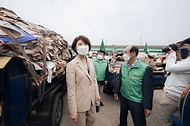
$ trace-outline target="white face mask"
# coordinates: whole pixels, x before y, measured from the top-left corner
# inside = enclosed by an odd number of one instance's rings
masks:
[[[129,61],[130,57],[129,55],[124,53],[123,56],[123,57],[125,61]]]
[[[89,47],[84,45],[83,46],[79,46],[77,49],[78,54],[83,55],[84,55],[88,54],[89,50]]]
[[[103,60],[103,56],[101,55],[97,55],[97,58],[101,60],[102,58]]]

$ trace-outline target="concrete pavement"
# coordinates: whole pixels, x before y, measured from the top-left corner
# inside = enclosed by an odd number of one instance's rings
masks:
[[[97,118],[94,126],[118,126],[119,124],[119,113],[120,109],[119,105],[120,103],[118,99],[118,101],[114,100],[113,95],[114,94],[108,93],[103,93],[102,97],[102,101],[104,104],[104,106],[100,108],[100,112],[97,114]],[[162,89],[156,89],[155,91],[154,89],[153,107],[152,113],[147,119],[147,126],[159,126],[158,123],[157,117],[156,117],[159,101],[163,91]],[[64,107],[62,121],[60,125],[61,126],[75,126],[75,124],[72,119],[70,119],[69,115],[67,101],[67,97],[65,93],[64,98]],[[128,122],[128,126],[133,126],[133,123],[130,115],[129,113]]]

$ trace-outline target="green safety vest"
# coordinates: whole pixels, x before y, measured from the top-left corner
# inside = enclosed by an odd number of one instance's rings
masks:
[[[94,61],[94,65],[97,79],[97,81],[104,81],[105,79],[106,70],[108,63],[106,60],[102,60],[102,62],[100,62],[97,58],[92,61]]]
[[[121,93],[125,98],[138,103],[142,103],[142,94],[143,96],[142,88],[143,78],[146,68],[148,65],[144,63],[139,60],[137,60],[137,61],[129,70],[128,67],[128,63],[124,63],[121,68],[122,75],[121,79],[122,83],[121,88]]]

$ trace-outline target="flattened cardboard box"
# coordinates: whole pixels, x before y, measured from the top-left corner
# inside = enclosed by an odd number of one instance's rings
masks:
[[[12,57],[8,57],[2,56],[0,58],[0,69],[4,68],[8,62],[9,62]]]

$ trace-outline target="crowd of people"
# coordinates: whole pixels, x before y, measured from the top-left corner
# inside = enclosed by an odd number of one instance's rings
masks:
[[[146,118],[151,115],[153,100],[154,86],[153,71],[165,70],[168,75],[165,84],[163,95],[160,101],[160,105],[158,109],[157,115],[160,126],[171,126],[171,118],[173,113],[178,110],[178,106],[180,97],[184,89],[190,85],[190,77],[189,79],[190,71],[189,67],[190,65],[190,39],[184,40],[182,44],[178,45],[179,49],[174,51],[170,46],[166,55],[157,57],[145,54],[141,54],[137,46],[133,45],[127,46],[125,50],[121,53],[117,54],[113,54],[113,56],[106,60],[104,57],[106,52],[104,50],[100,50],[97,52],[92,53],[91,57],[88,56],[89,52],[91,49],[91,45],[90,41],[86,36],[80,35],[74,39],[72,44],[72,48],[76,54],[68,63],[66,67],[67,92],[70,117],[75,121],[77,126],[93,126],[98,111],[96,105],[99,104],[104,107],[102,95],[103,91],[103,86],[108,84],[108,73],[113,72],[117,73],[114,84],[114,96],[115,100],[120,99],[120,116],[120,122],[119,126],[127,126],[127,121],[128,111],[132,112],[131,113],[133,122],[135,126],[146,126]]]

